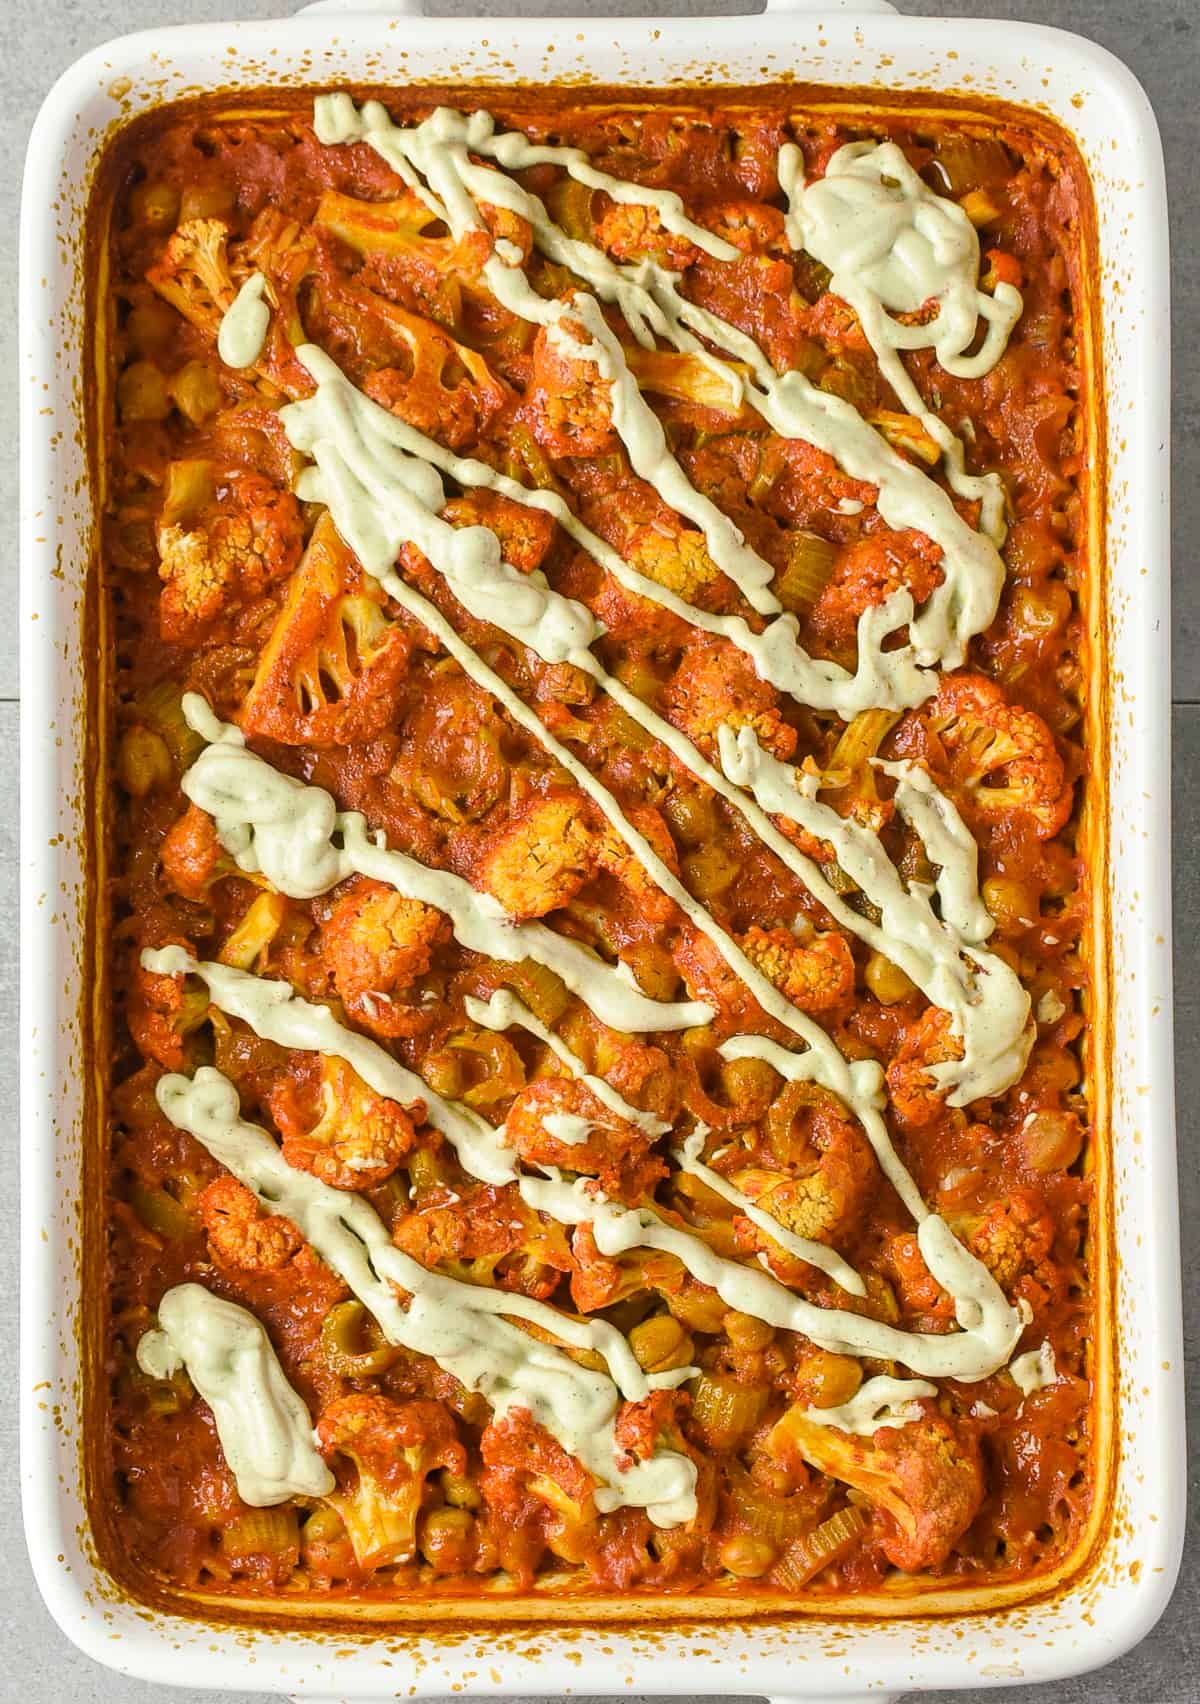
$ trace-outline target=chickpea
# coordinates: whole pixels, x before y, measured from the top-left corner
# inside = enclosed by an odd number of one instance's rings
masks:
[[[300,1529],[300,1555],[306,1565],[326,1569],[332,1562],[339,1567],[352,1567],[354,1562],[352,1545],[341,1517],[327,1504],[319,1504],[305,1519]]]
[[[711,1026],[705,1025],[691,1028],[683,1032],[680,1037],[680,1045],[683,1051],[701,1073],[713,1067],[719,1058],[714,1044]]]
[[[114,562],[119,566],[141,573],[148,572],[157,566],[158,554],[153,524],[146,518],[138,518],[118,523],[107,537]]]
[[[678,989],[680,979],[671,954],[665,947],[647,942],[633,945],[622,951],[622,959],[633,972],[642,991],[652,998],[666,1000],[673,999]]]
[[[717,831],[717,814],[715,802],[711,795],[694,788],[673,790],[664,803],[664,813],[673,832],[684,845],[693,848],[700,846],[714,837]]]
[[[129,199],[129,212],[135,223],[142,224],[155,231],[165,233],[173,229],[177,221],[180,208],[180,193],[174,186],[160,182],[149,181],[139,184],[131,193]]]
[[[156,788],[167,784],[172,778],[174,769],[169,749],[159,733],[138,724],[125,729],[118,746],[116,766],[120,783],[131,796],[141,798]]]
[[[449,1470],[443,1470],[441,1477],[441,1487],[447,1503],[456,1508],[475,1510],[482,1506],[482,1495],[475,1483],[467,1476],[453,1473]]]
[[[1010,877],[999,875],[986,878],[982,885],[981,894],[985,906],[1004,935],[1017,935],[1034,926],[1040,919],[1040,903],[1027,884]]]
[[[1047,1108],[1030,1113],[1023,1122],[1018,1133],[1018,1141],[1025,1163],[1033,1170],[1044,1173],[1068,1169],[1079,1157],[1083,1143],[1083,1131],[1079,1119],[1069,1111]]]
[[[470,1564],[475,1518],[466,1508],[444,1507],[429,1512],[424,1518],[420,1542],[421,1553],[431,1564],[456,1572]]]
[[[221,405],[222,393],[218,379],[210,366],[200,359],[188,362],[171,380],[170,389],[177,407],[193,425],[202,425]]]
[[[1062,898],[1074,892],[1079,885],[1079,859],[1069,848],[1057,842],[1048,842],[1042,846],[1041,863],[1044,874],[1042,885],[1045,893],[1052,898]]]
[[[459,1056],[449,1048],[444,1048],[427,1056],[422,1069],[426,1080],[435,1093],[449,1099],[461,1099],[465,1086],[463,1064]]]
[[[689,1364],[693,1351],[693,1342],[681,1324],[669,1312],[653,1316],[637,1325],[629,1335],[630,1346],[640,1367],[646,1372],[663,1372]]]
[[[1074,1054],[1052,1043],[1035,1047],[1029,1067],[1029,1078],[1031,1083],[1035,1082],[1039,1092],[1049,1095],[1066,1093],[1074,1089],[1078,1083],[1081,1073],[1079,1063]]]
[[[761,1351],[773,1342],[775,1335],[775,1328],[754,1316],[734,1310],[727,1315],[724,1324],[726,1334],[735,1348],[751,1352]]]
[[[1014,588],[1011,598],[1011,621],[1016,638],[1035,640],[1048,639],[1061,630],[1070,618],[1072,607],[1071,595],[1066,586],[1059,580],[1048,579],[1031,585],[1019,585]]]
[[[667,1302],[673,1316],[691,1330],[711,1334],[719,1332],[728,1311],[727,1306],[715,1292],[699,1289],[695,1292],[671,1296]]]
[[[880,952],[872,952],[865,967],[864,980],[868,989],[881,1004],[888,1005],[898,1003],[911,997],[916,991],[915,986],[906,973]]]
[[[762,1115],[775,1097],[779,1084],[778,1074],[764,1061],[751,1058],[724,1061],[719,1068],[718,1077],[725,1104],[749,1121]]]
[[[234,190],[222,185],[211,185],[207,186],[189,185],[183,191],[180,208],[180,222],[201,218],[225,219],[233,212],[235,201]]]
[[[820,1408],[836,1407],[849,1400],[855,1395],[862,1381],[862,1369],[859,1362],[849,1357],[814,1348],[806,1357],[800,1370],[800,1383],[812,1406]]]
[[[179,323],[179,317],[167,303],[155,296],[135,305],[130,311],[124,325],[124,334],[132,351],[137,355],[146,356],[160,352],[171,339]]]
[[[170,412],[172,406],[165,379],[157,367],[147,361],[137,361],[128,366],[121,374],[117,384],[117,404],[122,420],[127,422],[142,421],[156,422],[164,420]]]
[[[724,1541],[718,1552],[721,1567],[741,1578],[758,1578],[768,1571],[776,1559],[776,1547],[766,1540],[749,1535],[738,1534]]]
[[[1019,520],[1014,523],[1006,541],[1005,558],[1012,575],[1049,575],[1063,560],[1062,547],[1046,528],[1035,520]]]
[[[685,856],[680,864],[685,884],[698,899],[703,900],[720,895],[730,887],[738,877],[741,867],[736,857],[723,846],[713,843],[698,848]]]

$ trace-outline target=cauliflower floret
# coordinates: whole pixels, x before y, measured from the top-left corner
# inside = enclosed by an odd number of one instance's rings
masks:
[[[262,273],[268,282],[268,300],[273,309],[269,330],[255,370],[294,399],[310,395],[312,381],[295,354],[296,347],[308,340],[300,305],[301,287],[313,270],[320,247],[316,231],[268,204],[257,215],[239,251],[239,263]]]
[[[538,333],[533,346],[531,382],[527,400],[528,416],[535,435],[546,453],[554,458],[591,457],[609,454],[617,444],[611,413],[611,384],[601,378],[593,361],[574,356],[563,346],[560,332],[543,327]]]
[[[404,897],[385,884],[365,877],[355,877],[343,887],[321,931],[322,952],[332,969],[334,983],[348,1013],[380,1035],[391,1037],[409,1032],[413,1014],[400,998],[429,970],[435,949],[450,938],[450,924],[443,914],[424,903]]]
[[[655,1292],[665,1295],[676,1295],[692,1283],[678,1257],[655,1250],[639,1249],[611,1258],[598,1250],[590,1224],[576,1226],[571,1238],[572,1272],[570,1288],[572,1300],[581,1313],[588,1313],[611,1306],[641,1292]]]
[[[400,1215],[393,1228],[393,1242],[408,1255],[430,1269],[438,1269],[464,1282],[493,1286],[542,1299],[550,1296],[571,1264],[564,1231],[555,1221],[545,1219],[523,1201],[515,1185],[476,1185],[460,1190],[454,1203],[435,1202]]]
[[[596,1482],[591,1474],[534,1420],[528,1408],[517,1408],[486,1426],[479,1443],[484,1466],[480,1486],[505,1567],[519,1579],[529,1580],[538,1557],[546,1546],[567,1561],[581,1562],[594,1547],[597,1516],[594,1500]]]
[[[909,1029],[886,1074],[891,1104],[903,1127],[916,1129],[925,1127],[936,1118],[943,1108],[944,1096],[929,1073],[929,1066],[962,1059],[962,1042],[951,1034],[949,1013],[931,1005]]]
[[[583,799],[564,790],[529,800],[498,835],[479,862],[478,881],[517,919],[538,918],[570,901],[593,873],[596,836],[583,817]]]
[[[873,534],[849,546],[837,559],[831,578],[818,597],[810,615],[813,627],[830,646],[845,646],[854,641],[860,616],[867,610],[881,606],[897,589],[908,588],[917,607],[926,601],[942,578],[939,548],[921,533]]]
[[[789,1084],[768,1114],[769,1145],[755,1164],[744,1168],[727,1156],[721,1164],[733,1183],[766,1213],[801,1237],[828,1244],[846,1233],[861,1216],[877,1180],[877,1166],[868,1142],[831,1096],[804,1082]]]
[[[811,1014],[831,1012],[841,1006],[853,991],[855,972],[851,950],[844,936],[836,931],[815,934],[807,944],[803,944],[786,928],[765,929],[754,924],[742,938],[741,945],[748,958],[794,1005]]]
[[[693,602],[701,592],[719,578],[720,570],[709,554],[704,536],[700,531],[684,528],[673,515],[670,522],[658,520],[632,531],[624,547],[624,554],[630,565],[643,575],[689,602]]]
[[[952,778],[965,788],[971,804],[985,817],[1009,818],[1014,812],[1029,815],[1039,838],[1049,839],[1059,832],[1070,815],[1074,795],[1049,727],[1036,713],[1009,704],[1001,688],[987,677],[962,673],[944,678],[931,707],[930,721],[949,757]]]
[[[200,986],[189,986],[185,974],[158,974],[142,968],[139,951],[134,960],[130,990],[126,1007],[126,1021],[135,1044],[142,1055],[173,1071],[184,1070],[187,1064],[185,1041],[206,1019],[210,1006],[207,990]],[[153,941],[155,947],[182,946],[189,955],[194,954],[195,947],[181,936],[171,936]]]
[[[398,755],[389,779],[410,796],[423,812],[457,826],[484,818],[510,791],[510,767],[504,755],[505,727],[490,697],[480,692],[470,678],[458,673],[442,673],[422,682],[419,700],[405,719]]]
[[[428,1475],[444,1468],[457,1475],[465,1474],[468,1460],[451,1415],[440,1402],[429,1400],[398,1402],[381,1395],[358,1393],[336,1399],[323,1411],[316,1428],[317,1445],[331,1465],[344,1458],[354,1465],[355,1480],[326,1499],[345,1522],[359,1567],[370,1570],[411,1560],[414,1553],[417,1521]]]
[[[696,260],[702,250],[688,237],[671,232],[664,226],[656,209],[650,205],[612,203],[596,224],[596,240],[617,260],[627,262],[649,259],[672,271],[682,271]]]
[[[649,1460],[659,1446],[681,1451],[687,1450],[680,1429],[680,1416],[686,1414],[691,1404],[691,1395],[681,1390],[655,1390],[647,1397],[637,1402],[626,1401],[621,1407],[614,1426],[614,1433],[617,1444],[628,1456],[641,1461]]]
[[[262,652],[238,719],[244,731],[290,745],[357,744],[374,738],[394,725],[402,699],[412,647],[407,632],[384,615],[382,590],[362,572],[326,510],[318,520]]]
[[[561,1167],[576,1173],[596,1176],[605,1194],[633,1203],[642,1199],[667,1170],[651,1149],[652,1138],[639,1127],[621,1119],[603,1105],[582,1081],[564,1078],[543,1078],[527,1086],[517,1095],[505,1121],[507,1140],[529,1165]],[[572,1123],[558,1123],[559,1134],[554,1133],[554,1124],[562,1119]]]
[[[270,1272],[283,1270],[304,1246],[304,1239],[296,1226],[283,1215],[265,1214],[253,1193],[233,1176],[226,1174],[207,1185],[198,1198],[198,1205],[207,1234],[211,1258],[218,1264],[243,1272]]]
[[[729,261],[702,255],[689,273],[688,298],[728,321],[754,340],[770,362],[780,372],[803,367],[812,345],[807,337],[807,308],[796,288],[791,259],[754,252]]]
[[[889,1275],[906,1317],[918,1316],[927,1323],[942,1322],[948,1324],[955,1319],[955,1301],[931,1274],[921,1253],[915,1232],[906,1231],[889,1237],[884,1249]]]
[[[768,1443],[772,1455],[786,1460],[788,1453],[798,1452],[812,1467],[859,1490],[872,1505],[882,1550],[895,1567],[911,1574],[938,1568],[974,1518],[983,1499],[984,1479],[977,1441],[972,1434],[933,1413],[904,1426],[880,1428],[869,1440],[808,1419],[802,1408],[794,1407],[773,1427]]]
[[[268,1096],[268,1108],[283,1137],[282,1152],[288,1164],[309,1172],[334,1188],[356,1190],[371,1188],[390,1176],[415,1143],[415,1125],[424,1118],[422,1103],[406,1108],[370,1088],[342,1058],[320,1056],[320,1079],[314,1083],[290,1076],[275,1085]]]
[[[224,313],[233,301],[237,288],[229,269],[227,247],[230,229],[223,221],[213,218],[196,218],[181,223],[172,234],[159,258],[147,271],[145,278],[155,291],[174,306],[191,324],[215,337]]]
[[[231,475],[215,506],[182,525],[174,523],[158,525],[159,576],[165,582],[160,601],[160,628],[163,639],[188,643],[198,640],[213,622],[235,604],[261,595],[269,585],[289,574],[299,560],[302,544],[301,514],[295,498],[258,474]]]
[[[778,208],[756,201],[736,199],[708,204],[702,209],[701,222],[710,230],[746,253],[773,253],[788,254],[791,249],[786,237],[784,214]]]
[[[316,287],[306,304],[305,328],[327,348],[347,374],[372,399],[417,430],[430,435],[453,450],[468,450],[477,445],[494,421],[515,402],[514,392],[492,372],[483,355],[454,339],[432,319],[411,311],[389,296],[366,287],[364,277],[379,277],[378,269],[365,269],[351,278],[343,268],[332,245],[319,245],[315,255]],[[442,306],[456,319],[462,306],[443,297]],[[399,293],[411,293],[402,281]]]
[[[996,1281],[1010,1296],[1017,1292],[1020,1280],[1029,1275],[1040,1276],[1054,1243],[1055,1224],[1044,1196],[1036,1188],[1017,1188],[994,1201],[979,1215],[952,1215],[952,1228],[989,1270]]]
[[[553,542],[556,523],[551,515],[485,489],[479,489],[447,502],[441,517],[454,526],[484,526],[496,534],[500,542],[503,560],[522,573],[530,573],[541,566]]]
[[[676,672],[664,689],[663,701],[670,719],[710,758],[715,754],[717,729],[723,725],[752,728],[762,746],[780,759],[791,758],[797,745],[797,733],[781,716],[778,692],[758,676],[750,659],[732,646],[715,646],[709,637],[689,644]]]
[[[627,893],[637,897],[639,913],[646,921],[660,923],[671,920],[676,914],[676,903],[661,890],[642,862],[612,825],[606,822],[595,843],[594,854],[596,865],[616,880]],[[626,806],[625,813],[633,827],[644,837],[661,860],[677,878],[680,872],[678,853],[674,840],[660,812],[651,805]]]
[[[721,1014],[726,1034],[752,1024],[761,1018],[761,1010],[744,982],[728,965],[714,943],[698,929],[689,924],[682,929],[674,950],[675,960],[691,998],[715,1006]]]
[[[457,451],[468,451],[477,446],[512,400],[512,394],[479,354],[454,341],[429,321],[405,314],[397,304],[386,304],[387,332],[408,343],[408,359],[400,366],[386,366],[369,373],[362,386],[370,398],[408,424]]]
[[[212,884],[226,876],[238,873],[236,864],[220,844],[213,819],[197,805],[191,802],[164,837],[160,850],[160,866],[168,886],[181,897],[197,903],[206,902]]]

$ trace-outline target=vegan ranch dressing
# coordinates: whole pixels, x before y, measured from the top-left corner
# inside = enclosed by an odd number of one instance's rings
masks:
[[[811,1422],[833,1427],[858,1436],[869,1437],[881,1428],[897,1428],[921,1418],[920,1399],[937,1396],[936,1387],[925,1380],[899,1380],[887,1375],[879,1375],[865,1382],[851,1398],[843,1404],[824,1408],[808,1407],[804,1417]]]
[[[245,280],[228,310],[223,315],[218,334],[218,353],[225,364],[236,369],[250,368],[260,357],[270,325],[270,310],[263,297],[267,281],[261,273],[255,272]]]
[[[184,1366],[193,1385],[211,1409],[222,1448],[242,1501],[254,1507],[274,1506],[294,1496],[322,1497],[334,1489],[335,1479],[313,1444],[312,1421],[304,1402],[287,1380],[264,1327],[248,1309],[218,1297],[197,1283],[184,1283],[165,1292],[158,1306],[158,1327],[143,1334],[136,1351],[137,1364],[148,1377],[165,1379]]]

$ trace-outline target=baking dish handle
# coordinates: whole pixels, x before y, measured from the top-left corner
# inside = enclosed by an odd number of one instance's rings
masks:
[[[898,1693],[873,1691],[868,1694],[822,1693],[808,1693],[801,1695],[767,1697],[766,1704],[895,1704],[902,1695]],[[333,1696],[316,1696],[306,1693],[288,1695],[288,1704],[340,1704]],[[329,0],[320,0],[320,4],[305,10],[352,10],[352,6],[332,4]],[[379,1704],[387,1704],[382,1696]]]
[[[847,1693],[822,1691],[788,1696],[775,1695],[767,1698],[766,1704],[896,1704],[903,1694],[894,1692]],[[809,8],[801,6],[795,7],[782,5],[767,9],[784,10],[804,10]],[[891,5],[883,5],[878,10],[894,11]],[[867,10],[865,6],[856,9]],[[814,11],[820,8],[813,6]]]
[[[765,13],[770,14],[798,13],[821,14],[837,13],[860,14],[896,14],[897,7],[892,0],[766,0]]]
[[[297,15],[332,14],[368,14],[415,17],[426,17],[424,0],[311,0],[297,10]],[[831,13],[868,14],[894,14],[897,8],[890,0],[766,0],[765,9],[766,14],[827,14]],[[652,0],[648,0],[648,16],[653,15]]]
[[[903,1694],[894,1692],[846,1693],[821,1691],[788,1696],[776,1695],[767,1697],[764,1704],[896,1704]],[[303,1694],[288,1694],[287,1704],[342,1704],[332,1695]],[[329,0],[320,0],[320,4],[304,9],[309,10],[352,10],[351,5],[338,5]],[[382,1696],[378,1704],[388,1704]],[[389,1693],[387,1701],[394,1696]]]

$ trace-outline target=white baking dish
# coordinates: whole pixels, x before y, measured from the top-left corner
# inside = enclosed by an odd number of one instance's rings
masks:
[[[41,1590],[64,1631],[97,1660],[156,1681],[350,1698],[475,1693],[636,1692],[885,1698],[913,1687],[974,1686],[1063,1676],[1109,1660],[1140,1638],[1162,1610],[1176,1575],[1185,1501],[1170,997],[1167,459],[1167,225],[1156,125],[1139,86],[1119,63],[1089,42],[1034,26],[881,16],[878,3],[808,12],[772,3],[760,18],[459,21],[397,15],[396,3],[346,9],[343,17],[181,28],[126,38],[86,56],[63,77],[41,111],[29,150],[21,229],[23,966],[22,994],[23,1216],[22,1475],[27,1535]],[[156,1612],[125,1597],[101,1567],[88,1531],[80,1438],[81,1186],[86,1093],[81,1042],[87,987],[88,744],[84,665],[98,635],[85,595],[93,510],[83,420],[82,231],[93,170],[103,145],[126,118],[184,93],[318,82],[592,79],[606,84],[756,83],[788,75],[817,86],[868,85],[1003,97],[1051,115],[1077,138],[1097,200],[1108,443],[1107,611],[1098,631],[1110,664],[1111,706],[1097,758],[1108,779],[1110,856],[1098,910],[1111,920],[1112,997],[1097,1019],[1112,1062],[1107,1111],[1113,1217],[1100,1280],[1110,1295],[1115,1344],[1111,1508],[1088,1565],[1057,1594],[1020,1606],[936,1618],[851,1621],[820,1617],[698,1624],[365,1628],[363,1633],[247,1630]]]

